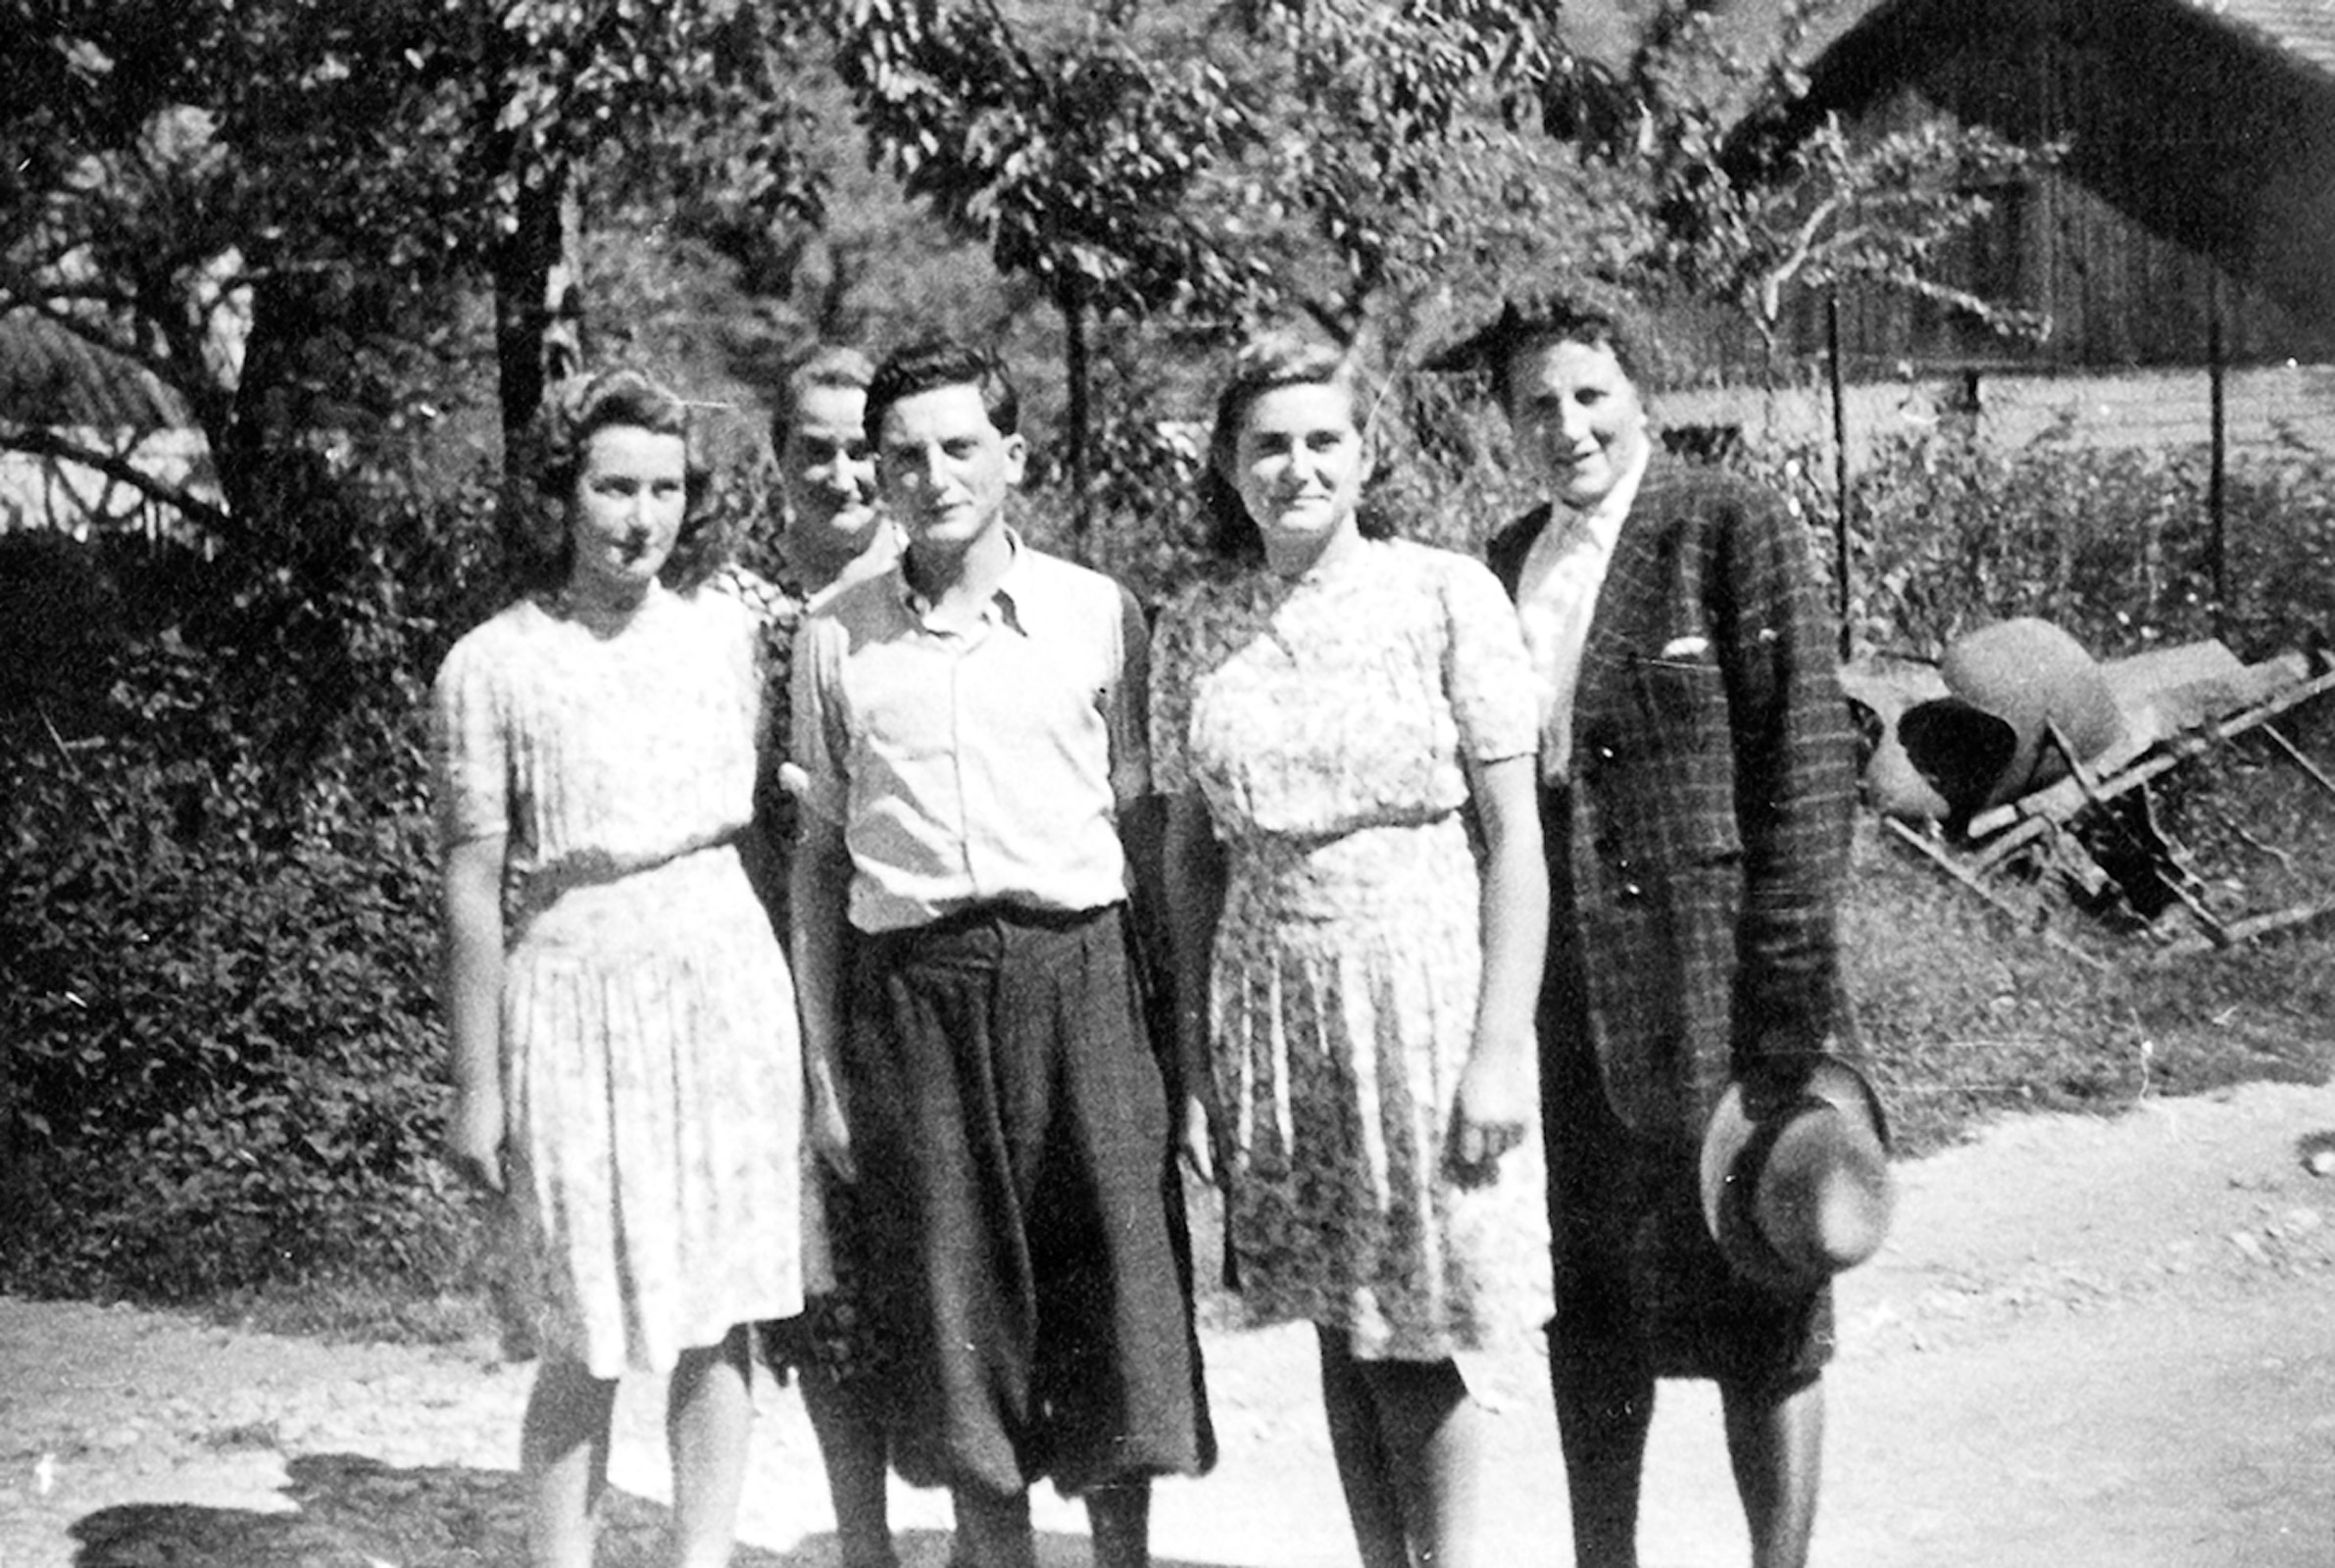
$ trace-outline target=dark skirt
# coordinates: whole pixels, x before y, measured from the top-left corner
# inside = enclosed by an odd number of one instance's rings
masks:
[[[1544,1130],[1548,1151],[1555,1312],[1549,1332],[1552,1357],[1609,1369],[1633,1366],[1646,1376],[1712,1379],[1751,1388],[1784,1388],[1818,1375],[1834,1353],[1834,1321],[1831,1290],[1781,1297],[1736,1273],[1710,1235],[1700,1205],[1699,1148],[1682,1140],[1651,1138],[1629,1130],[1612,1107],[1590,1032],[1578,949],[1559,938],[1552,942],[1540,1011]]]
[[[1007,1495],[1045,1476],[1068,1495],[1124,1480],[1203,1470],[1213,1461],[1163,1078],[1143,1029],[1120,908],[1064,915],[989,906],[927,926],[855,941],[845,1070],[859,1177],[859,1238],[867,1298],[901,1350],[889,1411],[894,1461],[907,1479]]]

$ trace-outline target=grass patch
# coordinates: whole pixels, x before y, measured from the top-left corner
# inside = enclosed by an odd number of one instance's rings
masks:
[[[2076,911],[2051,888],[2025,890],[2033,923],[2015,923],[1890,839],[1868,818],[1859,824],[1853,884],[1844,914],[1844,963],[1866,1048],[1894,1117],[1901,1152],[1916,1155],[1962,1140],[1992,1117],[2011,1111],[2053,1110],[2113,1114],[2149,1096],[2192,1095],[2253,1080],[2322,1082],[2335,1072],[2335,1044],[2320,1021],[2335,1011],[2335,940],[2323,928],[2173,959],[2145,932],[2118,935]],[[2097,967],[2045,940],[2046,928],[2098,959]]]
[[[499,1327],[487,1292],[472,1279],[438,1282],[407,1278],[371,1279],[352,1275],[266,1283],[224,1292],[192,1304],[199,1314],[225,1327],[337,1343],[383,1342],[411,1345],[468,1346],[496,1344]]]

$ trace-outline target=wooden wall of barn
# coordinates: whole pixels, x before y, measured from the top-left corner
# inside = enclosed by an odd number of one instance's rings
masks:
[[[2144,0],[1962,0],[1962,4],[1885,7],[1886,24],[1838,47],[1816,81],[1816,105],[1844,110],[1854,125],[1877,131],[1934,117],[1990,125],[2030,146],[2062,137],[2070,147],[2063,167],[2027,184],[1993,191],[1997,209],[1959,244],[1947,270],[1965,289],[2048,316],[2053,329],[2041,343],[2012,343],[1929,302],[1866,293],[1841,300],[1841,350],[1852,380],[1964,369],[2096,371],[2207,364],[2216,314],[2226,364],[2335,363],[2335,83],[2179,5]],[[1826,343],[1825,300],[1807,296],[1792,301],[1783,338],[1793,357],[1821,355]],[[1734,380],[1759,378],[1748,339],[1707,344],[1705,363]]]

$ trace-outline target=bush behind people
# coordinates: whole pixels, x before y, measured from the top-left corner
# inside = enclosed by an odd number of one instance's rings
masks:
[[[256,567],[172,546],[104,553],[126,609],[113,659],[84,678],[75,723],[54,726],[59,705],[27,701],[9,714],[0,875],[0,1010],[9,1020],[7,1075],[0,1082],[0,1289],[174,1298],[348,1271],[443,1280],[458,1267],[466,1228],[435,1157],[446,1094],[434,1002],[435,892],[427,844],[424,681],[492,582],[482,483],[433,501],[396,492],[348,498],[347,521]]]
[[[189,551],[101,552],[124,623],[87,638],[86,675],[72,692],[17,693],[0,739],[0,1290],[174,1298],[353,1275],[435,1290],[463,1280],[472,1216],[436,1159],[446,1065],[433,993],[436,908],[427,835],[422,690],[445,646],[500,600],[482,475],[428,499],[411,487],[342,493],[344,527],[308,529],[258,566],[202,562]],[[1855,627],[1862,644],[1918,651],[1982,620],[2031,612],[2058,620],[2104,657],[2211,634],[2204,451],[2113,452],[2056,442],[2001,453],[1931,431],[1885,447],[1857,476]],[[2335,625],[2335,459],[2302,455],[2234,464],[2229,488],[2233,649],[2252,659]],[[1143,454],[1106,488],[1089,550],[1150,597],[1171,590],[1200,564],[1180,455],[1152,427],[1115,432]],[[1515,510],[1499,475],[1474,466],[1448,481],[1408,452],[1380,497],[1403,533],[1462,548]],[[1868,1032],[1908,1036],[1909,1056],[2018,1027],[1925,988],[1920,996],[1868,998]],[[1776,450],[1737,459],[1793,493],[1830,561],[1830,454]],[[1033,494],[1023,516],[1034,539],[1068,549],[1072,510],[1059,486]],[[2039,1081],[2065,1076],[2048,1059],[2030,1064]]]

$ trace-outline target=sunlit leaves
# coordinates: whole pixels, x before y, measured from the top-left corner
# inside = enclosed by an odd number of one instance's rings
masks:
[[[960,228],[984,240],[1001,271],[1029,275],[1089,310],[1140,314],[1179,301],[1199,300],[1223,309],[1258,286],[1254,270],[1203,223],[1194,201],[1206,172],[1252,136],[1248,114],[1215,65],[1197,53],[1166,58],[1100,31],[1065,40],[1028,38],[992,5],[947,6],[932,0],[852,0],[839,9],[837,61],[876,158],[917,197]]]

